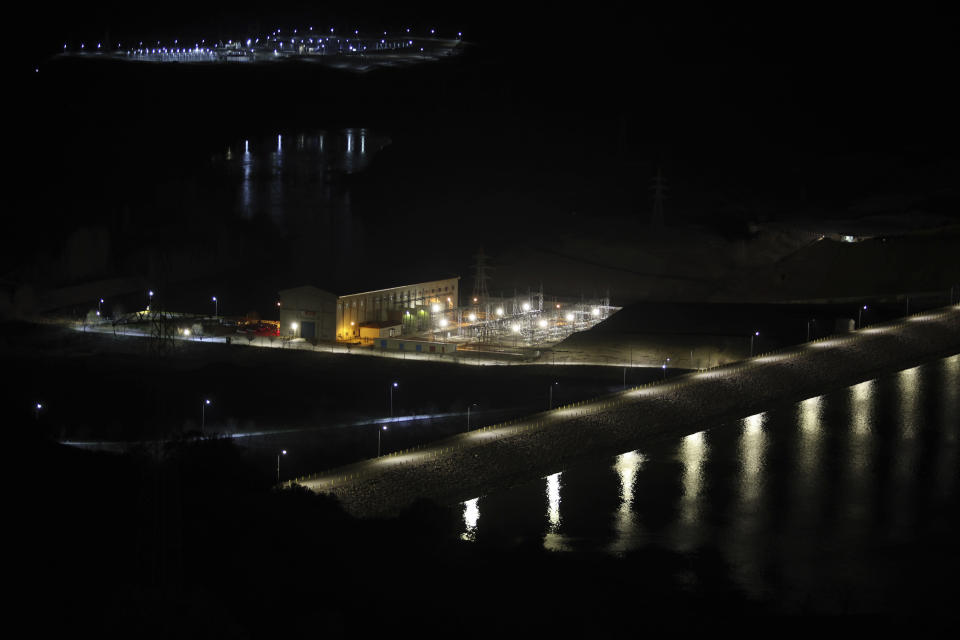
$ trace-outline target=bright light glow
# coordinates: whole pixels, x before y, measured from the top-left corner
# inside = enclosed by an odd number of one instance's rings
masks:
[[[522,304],[522,308],[525,312],[530,310],[530,305],[527,301]]]
[[[461,539],[467,541],[471,541],[475,540],[476,528],[479,517],[478,498],[464,502],[464,508],[463,515],[465,528],[465,532],[461,535]]]
[[[471,322],[475,322],[477,318],[476,314],[471,313],[471,314],[468,315],[468,320]]]
[[[183,331],[183,335],[188,336],[192,335],[191,334],[190,329],[184,329]]]
[[[570,313],[568,313],[567,315],[566,313],[565,320],[568,322],[572,322],[574,319],[574,314]]]
[[[560,478],[561,473],[557,473],[547,477],[548,517],[549,525],[551,533],[556,533],[561,525],[560,507],[561,498],[560,491],[561,487]]]
[[[442,318],[439,323],[441,327],[447,327],[448,323],[447,319],[443,318]]]
[[[547,320],[543,319],[542,319],[538,321],[538,326],[541,328],[545,328],[549,325],[548,324]]]
[[[599,316],[600,314],[600,309],[598,308],[593,308],[592,313],[593,316]]]
[[[440,305],[438,304],[433,304],[431,307],[431,311],[434,312],[439,312],[440,310]]]
[[[504,311],[502,308],[497,308],[496,311],[496,315],[501,316],[503,315]]]
[[[205,402],[206,405],[210,405],[211,403],[212,402],[208,399],[206,399]]]
[[[292,322],[291,324],[291,328],[294,332],[295,331],[298,329],[298,323],[296,322]]]
[[[511,327],[514,333],[519,333],[521,330],[521,326],[518,324],[513,324],[512,327]]]

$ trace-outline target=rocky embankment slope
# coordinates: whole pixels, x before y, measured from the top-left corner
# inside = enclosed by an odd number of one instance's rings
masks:
[[[560,408],[501,425],[492,425],[414,450],[400,452],[296,480],[311,490],[334,494],[349,512],[362,517],[390,516],[424,497],[442,504],[454,504],[512,484],[554,473],[582,461],[643,448],[658,440],[681,437],[715,425],[817,395],[880,375],[960,352],[960,307],[955,306],[892,323],[879,325],[768,354],[730,365],[688,374],[605,397]]]

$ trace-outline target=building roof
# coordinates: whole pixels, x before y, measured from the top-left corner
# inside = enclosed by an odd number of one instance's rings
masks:
[[[402,284],[391,287],[340,295],[341,298],[348,297],[386,292],[420,285],[443,282],[453,280],[459,280],[461,276],[451,276],[444,278],[437,278],[430,280],[421,281]]]

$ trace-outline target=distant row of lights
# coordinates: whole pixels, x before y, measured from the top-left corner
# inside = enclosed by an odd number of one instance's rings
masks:
[[[263,39],[267,40],[271,39],[275,42],[283,42],[278,37],[282,30],[278,28],[269,35]],[[205,39],[201,39],[200,43],[195,44],[194,49],[184,48],[178,48],[175,52],[189,52],[201,50],[200,44],[205,44]],[[157,41],[158,48],[152,50],[148,48],[147,51],[158,52],[156,51],[168,52],[168,48],[160,47],[161,41]],[[259,38],[248,38],[246,41],[247,46],[261,42]],[[359,30],[354,29],[353,35],[357,40],[365,39],[360,36]],[[143,51],[143,41],[139,41],[138,47],[137,51]],[[86,50],[86,42],[80,42],[80,50]],[[411,34],[411,28],[406,28],[402,35]],[[328,42],[331,36],[326,36],[325,38],[317,38],[318,43],[323,39]],[[102,43],[98,42],[95,49],[102,50]],[[457,35],[458,40],[462,39],[462,32],[458,30]],[[432,28],[429,31],[430,35],[436,35],[436,30]],[[386,39],[381,37],[380,44],[386,44]],[[122,44],[117,43],[117,50],[123,49]],[[313,38],[307,38],[307,42],[313,44]],[[290,39],[290,44],[295,44],[297,39]],[[63,49],[68,50],[68,44],[64,42]],[[335,28],[330,28],[330,33],[335,34]],[[389,36],[388,31],[383,31],[383,36]],[[301,45],[305,42],[302,36],[299,41]],[[233,40],[229,40],[227,44],[229,45],[233,44]],[[174,45],[178,44],[178,39],[174,39]],[[409,40],[407,45],[412,45],[413,41]],[[298,33],[298,29],[293,29],[294,34]],[[309,31],[313,33],[313,27],[309,27]],[[209,49],[203,48],[205,52]],[[174,52],[171,48],[170,52]]]

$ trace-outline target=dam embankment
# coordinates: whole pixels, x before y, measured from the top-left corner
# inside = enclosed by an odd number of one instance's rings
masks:
[[[536,414],[506,424],[492,425],[414,449],[395,453],[295,480],[312,490],[336,495],[348,512],[361,517],[391,516],[423,497],[441,504],[453,504],[517,483],[555,473],[578,463],[649,446],[658,441],[679,437],[760,412],[960,352],[960,307],[955,306],[823,339],[729,365],[691,373],[618,393]]]

